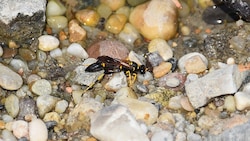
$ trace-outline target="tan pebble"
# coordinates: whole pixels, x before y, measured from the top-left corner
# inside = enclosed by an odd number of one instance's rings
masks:
[[[166,61],[172,57],[173,56],[173,52],[171,48],[165,40],[158,38],[157,39],[153,39],[152,42],[151,40],[148,46],[148,51],[151,52],[158,52],[160,56],[165,60],[163,61]]]
[[[227,59],[227,64],[231,65],[234,64],[235,64],[235,59],[231,57]]]
[[[23,48],[19,48],[18,52],[19,54],[24,60],[29,61],[36,59],[36,53],[30,50],[31,49]]]
[[[187,111],[194,111],[194,109],[189,100],[188,97],[184,96],[182,97],[181,98],[180,103],[183,109],[185,109]]]
[[[5,58],[10,58],[14,57],[17,53],[17,49],[13,48],[4,47],[3,50],[3,55],[0,57]]]
[[[137,6],[134,8],[130,15],[129,20],[132,25],[147,39],[151,40],[157,38],[161,38],[167,40],[171,39],[171,38],[175,37],[177,30],[178,25],[177,22],[178,15],[175,4],[172,1],[168,0],[154,0],[147,2]]]
[[[38,46],[40,50],[45,51],[50,51],[58,47],[60,43],[58,39],[55,37],[51,35],[43,35],[38,38],[39,42],[39,46]]]
[[[71,20],[69,23],[69,41],[71,42],[75,42],[80,41],[86,38],[86,31],[80,26],[76,20]]]
[[[129,8],[131,7],[125,6],[124,6],[120,8],[115,12],[118,14],[122,14],[126,16],[127,17],[129,17],[131,9]]]
[[[96,11],[89,9],[85,9],[78,11],[75,15],[78,21],[83,24],[87,26],[91,26],[93,27],[97,25],[99,21],[100,16],[99,15]]]
[[[105,25],[105,29],[110,32],[116,34],[120,33],[124,26],[125,26],[127,19],[127,17],[123,14],[114,14],[110,16]]]
[[[97,11],[101,18],[102,17],[106,19],[112,14],[112,12],[111,8],[104,4],[100,4],[97,8]]]
[[[236,106],[235,103],[236,105],[235,101],[234,96],[227,96],[224,101],[224,107],[227,111],[232,112],[234,112],[236,110]]]
[[[101,3],[106,5],[111,8],[112,11],[115,11],[121,7],[125,5],[125,0],[100,0]]]
[[[0,129],[4,129],[5,127],[5,122],[2,120],[0,120]]]
[[[153,73],[155,78],[159,78],[163,76],[168,73],[171,69],[172,68],[172,64],[168,62],[162,62],[160,65],[153,68]]]
[[[186,26],[182,26],[181,29],[182,34],[185,35],[189,35],[191,31],[190,32],[190,28]]]
[[[98,140],[93,137],[89,137],[91,138],[86,139],[86,141],[96,141]]]
[[[175,120],[173,114],[169,112],[167,112],[162,114],[161,114],[158,119],[158,122],[169,123],[173,124],[174,125],[175,124]]]
[[[185,69],[187,72],[188,73],[200,73],[206,70],[207,68],[207,66],[201,58],[201,57],[197,55],[198,56],[194,56],[188,59],[185,65]]]
[[[64,31],[60,31],[59,34],[59,40],[62,41],[67,39],[67,36],[65,32]]]
[[[55,112],[48,112],[50,113],[46,113],[43,119],[43,121],[46,121],[44,122],[49,121],[56,121],[58,124],[60,122],[61,118],[59,114]]]
[[[10,42],[9,40],[9,45],[8,43],[9,48],[18,48],[19,47],[15,42],[11,40]]]

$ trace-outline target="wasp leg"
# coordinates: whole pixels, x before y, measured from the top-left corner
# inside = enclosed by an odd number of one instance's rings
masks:
[[[85,93],[92,88],[93,88],[94,85],[98,82],[102,80],[105,74],[104,73],[100,75],[99,75],[96,81],[90,84],[83,92],[81,96]]]
[[[133,73],[132,76],[132,83],[130,84],[134,84],[137,78],[137,74],[135,73]]]

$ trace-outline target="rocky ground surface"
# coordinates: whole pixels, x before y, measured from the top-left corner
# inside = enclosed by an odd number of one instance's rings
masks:
[[[183,1],[157,0],[148,1],[144,0],[102,0],[98,1],[58,0],[42,1],[38,4],[30,1],[21,4],[19,0],[15,0],[16,8],[8,8],[9,4],[6,0],[1,3],[0,26],[7,29],[0,31],[0,118],[0,141],[35,141],[58,140],[91,141],[126,141],[130,140],[143,141],[213,141],[217,140],[238,141],[249,141],[250,117],[250,24],[242,20],[232,21],[226,15],[220,20],[213,11],[208,11],[212,15],[202,14],[207,7],[214,4],[210,1],[194,0]],[[120,67],[127,62],[111,63],[105,60],[106,64],[103,70],[92,72],[84,71],[87,67],[97,61],[97,57],[105,55],[122,60],[127,59],[134,62],[140,66],[145,65],[147,68],[145,73],[138,71],[136,77],[123,71]],[[11,11],[20,10],[18,15],[10,15]],[[25,24],[19,24],[21,19],[25,19]],[[39,24],[30,24],[39,19]],[[115,73],[103,74],[108,71],[115,71]],[[29,12],[28,8],[20,9],[24,6],[31,7]],[[45,25],[45,29],[39,29],[41,25]]]

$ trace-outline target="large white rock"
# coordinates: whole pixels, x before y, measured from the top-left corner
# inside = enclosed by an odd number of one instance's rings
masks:
[[[148,137],[146,135],[143,131],[139,124],[137,123],[135,119],[126,107],[123,106],[118,104],[117,104],[106,107],[104,108],[91,117],[91,127],[90,131],[93,136],[98,139],[102,141],[118,141],[116,140],[123,141],[149,141]]]
[[[243,80],[244,80],[248,73],[249,72],[240,72],[238,69],[237,65],[229,65],[209,73],[203,77],[195,80],[189,83],[185,84],[185,87],[186,93],[190,101],[194,108],[198,108],[205,105],[212,98],[223,95],[235,93],[241,85]]]

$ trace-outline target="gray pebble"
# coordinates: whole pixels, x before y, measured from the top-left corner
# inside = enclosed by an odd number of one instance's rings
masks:
[[[46,113],[50,111],[55,107],[56,103],[59,99],[59,98],[48,95],[42,95],[38,97],[36,103],[38,108],[38,112],[41,118],[42,117],[46,114]]]
[[[33,98],[27,97],[23,97],[25,98],[21,98],[19,104],[20,108],[18,116],[18,119],[24,119],[25,116],[31,114],[35,115],[36,108],[36,104],[35,100],[31,99]]]

